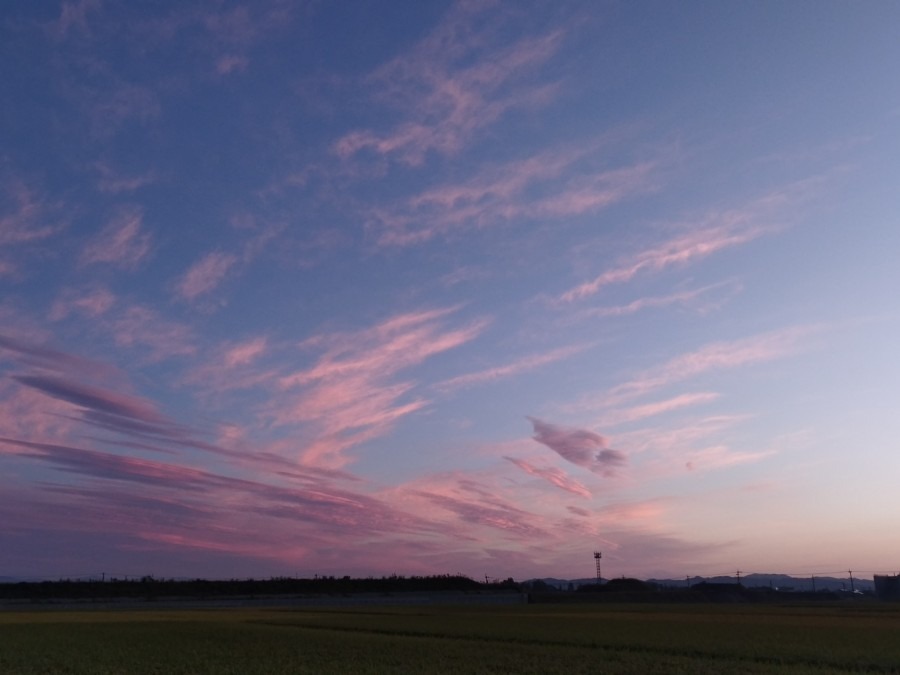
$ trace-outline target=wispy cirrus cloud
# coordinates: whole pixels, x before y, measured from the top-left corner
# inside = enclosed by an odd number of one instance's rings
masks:
[[[233,254],[220,251],[213,251],[205,255],[187,270],[176,285],[177,292],[185,300],[193,300],[200,296],[210,293],[220,285],[230,271],[238,261],[238,257]]]
[[[127,175],[113,167],[110,163],[103,161],[96,161],[92,166],[98,175],[96,185],[100,192],[108,194],[119,194],[135,191],[156,181],[156,174],[151,171],[138,175]]]
[[[649,296],[638,298],[626,304],[588,308],[578,313],[578,318],[610,317],[626,316],[648,309],[662,308],[677,305],[694,308],[702,312],[721,306],[728,298],[741,290],[741,285],[735,281],[712,284],[702,287],[659,296]]]
[[[439,535],[439,526],[428,519],[397,509],[380,498],[339,487],[332,479],[311,475],[295,479],[288,485],[267,478],[253,480],[225,475],[209,468],[197,468],[181,463],[136,458],[77,446],[0,438],[0,452],[39,462],[71,476],[88,478],[88,482],[63,485],[48,483],[35,508],[29,508],[26,521],[29,529],[40,529],[53,523],[45,519],[52,511],[53,494],[65,494],[70,516],[66,523],[86,534],[98,531],[133,535],[145,541],[166,544],[171,550],[200,549],[247,554],[262,559],[292,559],[297,552],[317,554],[321,565],[326,552],[349,538],[371,537],[373,546],[408,537]],[[96,518],[98,513],[107,513],[107,518]],[[0,498],[0,510],[6,505]]]
[[[278,364],[265,364],[266,358],[275,350],[266,336],[258,336],[238,342],[229,342],[214,348],[208,348],[205,352],[209,355],[205,362],[190,368],[183,381],[207,398],[211,397],[221,399],[236,391],[271,387],[283,374]]]
[[[457,541],[457,548],[470,549],[475,556],[480,544],[488,543],[492,546],[501,547],[504,543],[527,542],[537,539],[546,542],[554,538],[547,518],[530,507],[520,504],[496,483],[496,476],[464,472],[451,472],[422,477],[394,488],[383,496],[388,502],[425,516],[438,527]]]
[[[24,385],[40,391],[49,396],[69,403],[83,410],[92,411],[111,416],[152,424],[160,424],[164,419],[155,408],[142,399],[82,384],[65,377],[41,375],[16,375],[11,378]]]
[[[745,226],[742,218],[737,218],[738,226],[732,224],[699,228],[680,235],[652,247],[628,259],[588,281],[574,287],[559,296],[559,302],[569,303],[595,295],[604,287],[629,281],[639,274],[646,272],[656,272],[675,265],[684,265],[701,259],[721,250],[746,243],[761,236],[771,229],[760,226]]]
[[[100,10],[102,5],[101,0],[64,0],[61,6],[59,17],[49,25],[50,33],[58,39],[65,39],[71,31],[75,30],[84,35],[90,34],[88,19],[89,15]]]
[[[74,313],[91,318],[97,318],[109,312],[116,303],[116,296],[105,287],[97,287],[81,290],[65,289],[54,302],[48,316],[51,321],[59,321]]]
[[[679,457],[685,453],[692,451],[699,445],[706,447],[714,445],[723,445],[721,440],[726,433],[738,425],[751,418],[747,414],[717,414],[694,418],[678,424],[657,428],[644,428],[631,432],[622,433],[621,437],[635,453],[650,453],[662,458],[672,454]]]
[[[818,331],[816,326],[796,326],[731,341],[710,343],[694,351],[673,358],[661,365],[644,371],[629,381],[613,388],[603,400],[608,406],[632,399],[661,388],[708,372],[735,368],[785,357],[798,351],[804,340]]]
[[[229,7],[213,7],[201,2],[190,2],[180,3],[171,11],[166,14],[137,22],[139,31],[145,40],[151,40],[156,48],[161,49],[170,45],[187,46],[195,53],[207,55],[212,71],[219,77],[246,70],[251,64],[250,54],[254,45],[275,34],[284,32],[298,12],[298,4],[289,0],[260,0],[253,3],[237,3]]]
[[[720,398],[721,394],[714,392],[695,392],[677,395],[664,400],[616,410],[612,410],[603,414],[603,422],[608,425],[613,425],[637,421],[676,410],[712,402]]]
[[[505,459],[517,466],[528,474],[539,477],[553,485],[559,488],[581,497],[588,498],[592,497],[590,490],[580,482],[572,478],[556,467],[539,467],[524,460],[506,456]]]
[[[160,117],[164,108],[159,95],[153,87],[119,80],[112,77],[104,86],[73,86],[73,96],[79,100],[91,124],[92,135],[99,139],[108,139],[120,131],[126,124],[133,123],[148,125]]]
[[[455,231],[496,225],[513,220],[558,218],[595,212],[628,197],[653,189],[657,183],[654,174],[658,162],[646,161],[610,168],[601,155],[610,143],[609,139],[602,139],[576,147],[554,150],[486,169],[464,183],[442,185],[423,192],[392,208],[379,210],[372,215],[372,222],[377,225],[379,244],[395,246],[418,244]]]
[[[0,348],[10,354],[15,360],[23,365],[43,371],[60,372],[64,371],[84,374],[105,375],[112,372],[112,368],[94,360],[67,353],[38,343],[42,338],[36,335],[30,335],[26,338],[0,334]]]
[[[47,239],[64,228],[67,223],[57,215],[60,206],[42,199],[37,192],[16,176],[5,175],[5,184],[0,195],[0,276],[17,277],[21,270],[21,249],[13,256],[7,257],[10,249],[37,243]]]
[[[458,3],[450,10],[436,29],[410,51],[380,67],[368,79],[384,100],[404,111],[408,117],[389,131],[358,130],[342,136],[333,146],[339,157],[350,158],[365,150],[383,157],[392,157],[411,166],[421,164],[430,150],[449,155],[458,152],[480,130],[498,121],[510,109],[542,105],[552,96],[553,84],[535,82],[534,71],[548,61],[558,49],[564,35],[561,30],[552,30],[540,35],[524,37],[505,47],[492,46],[486,36],[496,19],[490,15],[489,7],[472,3]]]
[[[169,319],[156,310],[142,305],[131,304],[108,318],[108,326],[115,342],[119,346],[145,350],[150,361],[159,361],[174,357],[188,356],[197,352],[195,332],[188,326]]]
[[[235,72],[242,72],[246,71],[249,65],[249,59],[244,56],[230,54],[221,56],[216,60],[215,67],[216,72],[220,75],[228,75]]]
[[[58,205],[52,205],[40,199],[36,192],[21,180],[14,177],[7,177],[3,192],[4,198],[0,205],[2,216],[0,216],[0,247],[46,239],[61,229],[62,225],[52,217],[52,213],[58,209]]]
[[[103,228],[84,248],[80,256],[80,264],[85,265],[105,263],[124,269],[134,269],[147,257],[151,250],[151,235],[143,231],[143,211],[138,207],[122,207]]]
[[[362,331],[317,336],[305,342],[306,349],[325,348],[314,363],[307,368],[283,375],[278,381],[279,397],[268,414],[277,426],[310,424],[316,429],[302,454],[305,461],[318,465],[339,466],[347,462],[346,449],[385,433],[396,420],[425,406],[428,400],[412,394],[415,386],[412,381],[395,381],[397,375],[433,356],[471,341],[481,333],[487,322],[479,320],[457,329],[444,329],[441,323],[454,309],[440,309],[402,314]]]
[[[154,402],[130,392],[131,387],[121,371],[109,365],[42,346],[30,346],[0,335],[0,348],[9,353],[18,364],[27,368],[26,372],[9,375],[8,381],[19,388],[0,399],[0,428],[11,442],[26,441],[10,436],[11,430],[22,430],[21,424],[5,424],[4,406],[16,404],[34,420],[42,415],[88,426],[105,434],[91,438],[96,442],[139,451],[173,453],[173,448],[180,452],[186,449],[199,450],[240,463],[261,464],[283,470],[292,466],[276,456],[254,448],[243,448],[239,451],[203,440],[204,433],[169,418]],[[29,439],[41,438],[35,430],[48,425],[34,424],[30,431],[20,434]],[[72,434],[74,426],[65,422],[61,424]],[[34,399],[34,392],[46,398],[43,402]],[[50,438],[61,438],[54,429]]]
[[[742,464],[758,462],[775,454],[777,450],[769,449],[757,451],[737,451],[730,448],[726,445],[716,445],[691,451],[679,459],[683,464],[684,468],[689,471],[710,471]]]
[[[175,291],[179,297],[187,301],[194,301],[213,292],[229,277],[237,274],[256,259],[278,236],[284,229],[284,224],[280,222],[257,222],[256,218],[240,212],[231,218],[231,224],[234,230],[241,232],[245,239],[232,252],[219,249],[206,253],[185,271],[175,285]]]
[[[588,349],[593,345],[582,344],[558,348],[547,352],[528,356],[513,362],[454,377],[437,384],[436,388],[443,391],[451,391],[457,389],[495,381],[514,376],[537,369],[545,365],[569,358]]]
[[[588,281],[580,283],[559,295],[557,302],[567,304],[595,295],[607,286],[625,283],[640,275],[660,272],[668,268],[696,263],[718,252],[743,245],[779,230],[793,217],[790,208],[799,204],[821,188],[823,178],[815,177],[792,183],[749,202],[741,207],[712,211],[693,222],[683,222],[677,225],[678,234],[621,260],[610,268]]]
[[[673,426],[654,428],[645,428],[621,434],[622,442],[627,442],[633,453],[645,457],[640,468],[644,476],[668,476],[682,474],[686,471],[706,472],[761,461],[779,452],[779,448],[774,445],[749,449],[737,446],[735,441],[741,437],[737,430],[739,425],[752,418],[748,414],[721,414],[694,418]]]
[[[571,463],[607,477],[615,476],[617,470],[627,463],[627,456],[620,451],[610,448],[607,438],[589,430],[563,427],[551,424],[536,418],[528,417],[534,428],[534,440],[552,450]]]
[[[254,361],[266,352],[268,343],[267,338],[263,336],[259,336],[233,346],[227,349],[224,355],[224,364],[228,367],[232,367],[249,364]]]

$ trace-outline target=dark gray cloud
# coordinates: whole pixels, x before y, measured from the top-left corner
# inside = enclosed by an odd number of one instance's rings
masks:
[[[528,417],[533,426],[534,432],[533,439],[552,450],[571,463],[605,476],[613,476],[616,470],[627,463],[627,458],[624,453],[608,447],[608,439],[590,430],[563,427],[551,424],[536,418]]]
[[[85,409],[133,420],[157,424],[161,423],[165,420],[153,407],[140,399],[115,392],[85,385],[61,377],[37,375],[22,375],[11,377],[22,384],[40,391],[54,398],[68,402]]]
[[[0,334],[0,349],[5,349],[13,353],[18,361],[25,365],[46,370],[77,372],[94,372],[101,371],[105,372],[111,370],[108,366],[85,358],[76,356],[46,347],[29,345],[7,335]]]

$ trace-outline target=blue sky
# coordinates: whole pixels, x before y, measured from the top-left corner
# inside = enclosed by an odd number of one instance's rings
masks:
[[[898,518],[898,358],[900,87],[897,82],[899,5],[892,2],[444,2],[412,3],[191,0],[144,5],[113,0],[8,2],[0,12],[0,131],[0,575],[117,574],[228,576],[466,573],[474,577],[591,576],[594,550],[603,550],[605,574],[648,577],[746,572],[895,572],[900,546],[886,534]]]

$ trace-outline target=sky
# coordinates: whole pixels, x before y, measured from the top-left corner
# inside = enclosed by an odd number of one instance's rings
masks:
[[[600,550],[603,576],[672,577],[741,573],[896,573],[900,567],[898,476],[900,472],[900,263],[900,3],[885,0],[621,2],[290,0],[7,0],[0,16],[0,576],[302,577],[461,574],[476,578],[591,577]]]

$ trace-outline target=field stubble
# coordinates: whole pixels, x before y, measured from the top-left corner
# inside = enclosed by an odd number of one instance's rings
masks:
[[[406,607],[342,609],[258,609],[0,613],[0,673],[7,675],[67,674],[90,675],[309,673],[613,673],[793,673],[900,672],[900,606],[849,604],[803,607],[729,605],[653,606],[644,605],[608,606]]]

